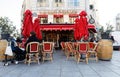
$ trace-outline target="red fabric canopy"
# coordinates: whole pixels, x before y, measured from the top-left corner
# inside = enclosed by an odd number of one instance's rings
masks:
[[[22,29],[22,35],[26,38],[30,36],[30,31],[31,33],[33,25],[32,18],[32,12],[30,10],[26,10],[24,14],[24,17]]]
[[[33,27],[35,34],[36,32],[36,37],[41,40],[42,38],[42,34],[40,28],[40,19],[38,18],[37,17],[34,21],[34,29]]]
[[[39,16],[38,14],[38,18],[48,18],[48,15],[44,14],[40,14]]]
[[[63,16],[63,14],[54,14],[54,17],[57,18],[62,18]]]
[[[69,14],[69,17],[78,17],[80,15],[76,14]]]
[[[79,24],[80,26],[79,25],[80,34],[80,38],[82,38],[83,36],[84,40],[87,40],[89,35],[88,30],[88,26],[87,17],[86,19],[87,13],[85,11],[81,11],[80,16]]]
[[[63,31],[70,30],[74,30],[74,25],[65,25],[53,24],[55,25],[49,24],[43,24],[45,25],[41,25],[41,30],[44,31],[54,31],[52,30],[56,31],[60,31],[65,30]]]
[[[54,31],[52,30],[56,31],[60,31],[65,30],[63,31],[70,30],[68,31],[73,30],[74,30],[74,33],[76,28],[77,30],[79,26],[78,24],[78,27],[75,27],[75,24],[41,24],[40,27],[42,28],[39,28],[43,31]],[[90,24],[88,24],[88,30],[90,30],[96,33],[96,29],[94,25]]]
[[[80,39],[79,34],[79,18],[77,18],[75,19],[74,32],[74,36],[75,40],[79,40]]]
[[[88,24],[88,30],[90,30],[94,32],[95,33],[97,33],[95,26],[92,24]]]

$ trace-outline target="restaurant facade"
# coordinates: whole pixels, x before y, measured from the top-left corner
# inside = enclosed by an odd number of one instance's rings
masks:
[[[87,16],[89,22],[89,15],[93,15],[91,11],[92,11],[94,5],[89,3],[91,2],[88,0],[24,0],[22,7],[21,16],[21,21],[23,21],[24,12],[28,9],[32,11],[33,15],[32,14],[33,18],[34,21],[35,18],[39,18],[40,19],[40,23],[42,35],[44,41],[50,41],[55,42],[55,46],[58,47],[59,47],[59,42],[62,41],[70,41],[74,39],[74,26],[75,22],[74,22],[77,17],[81,17],[79,15],[81,11],[85,10],[86,11],[88,15]],[[95,22],[88,25],[88,27],[89,33],[92,34],[96,33],[96,25],[95,25],[96,23]],[[95,17],[94,19],[96,19]]]

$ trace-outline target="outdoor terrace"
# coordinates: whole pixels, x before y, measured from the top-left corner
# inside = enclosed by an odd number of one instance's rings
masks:
[[[37,63],[31,63],[31,65],[29,66],[25,64],[23,63],[25,62],[20,62],[19,64],[15,65],[16,64],[11,64],[8,66],[3,66],[3,62],[0,62],[0,77],[120,77],[120,51],[114,51],[113,54],[111,61],[103,61],[99,60],[96,64],[96,61],[91,60],[87,65],[85,62],[80,62],[78,65],[76,62],[73,58],[71,58],[68,60],[66,60],[66,57],[62,51],[58,50],[56,51],[54,51],[54,53],[53,58],[54,58],[52,62],[50,61],[46,61],[43,63],[41,62],[39,66]]]

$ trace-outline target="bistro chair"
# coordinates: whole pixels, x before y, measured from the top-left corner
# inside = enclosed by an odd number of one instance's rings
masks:
[[[27,51],[26,56],[25,63],[28,63],[29,66],[31,62],[37,62],[39,65],[39,49],[40,45],[39,47],[39,42],[31,42],[27,44],[26,49],[26,53]]]
[[[88,57],[87,53],[88,47],[88,43],[84,42],[80,42],[79,44],[78,42],[78,50],[76,54],[76,60],[78,64],[83,56],[84,54],[85,56],[85,60],[88,65]]]
[[[68,61],[69,57],[75,57],[77,50],[75,50],[72,43],[70,42],[66,42],[66,46],[67,52],[66,57],[67,55],[67,59]]]
[[[95,46],[95,43],[93,42],[88,42],[88,50],[93,50]]]
[[[42,55],[42,59],[44,63],[44,60],[51,60],[52,62],[53,58],[53,47],[54,49],[53,44],[54,46],[53,42],[43,42],[43,46]]]
[[[98,58],[97,51],[96,52],[98,44],[96,44],[98,43],[94,44],[94,48],[90,50],[89,49],[87,55],[88,53],[88,59],[93,59],[97,61],[95,62],[98,62]]]
[[[61,42],[60,44],[62,48],[62,52],[63,51],[65,55],[67,55],[66,44],[68,42]]]
[[[65,42],[61,42],[60,44],[64,53],[65,50]]]

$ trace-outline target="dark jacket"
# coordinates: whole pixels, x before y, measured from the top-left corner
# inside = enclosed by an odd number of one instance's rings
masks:
[[[23,51],[25,50],[22,50],[18,47],[15,39],[12,39],[11,42],[11,48],[14,53],[19,54],[24,54],[27,53]]]
[[[40,42],[36,36],[30,36],[27,41],[26,40],[25,46],[26,48],[26,45],[30,42]]]
[[[11,47],[12,51],[15,51],[16,49],[16,43],[15,45],[16,41],[17,40],[13,39],[11,41]]]

